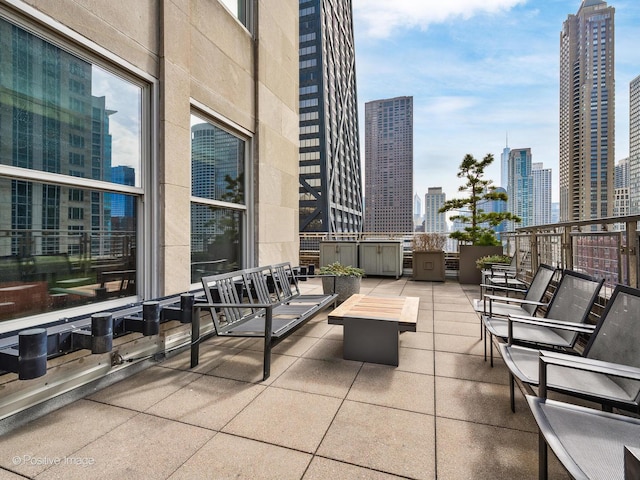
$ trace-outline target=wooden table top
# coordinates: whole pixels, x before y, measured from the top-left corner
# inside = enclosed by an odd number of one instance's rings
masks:
[[[379,297],[360,294],[355,294],[350,297],[328,315],[328,323],[333,324],[342,325],[345,318],[353,318],[371,320],[382,320],[398,322],[401,330],[416,331],[419,305],[419,297]]]

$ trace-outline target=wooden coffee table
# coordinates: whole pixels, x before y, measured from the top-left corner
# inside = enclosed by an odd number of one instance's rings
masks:
[[[343,359],[399,366],[399,333],[405,331],[416,331],[419,303],[419,297],[380,297],[357,294],[349,298],[328,315],[328,324],[344,325]]]

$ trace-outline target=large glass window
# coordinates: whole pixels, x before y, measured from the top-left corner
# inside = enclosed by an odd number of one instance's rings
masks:
[[[245,174],[246,152],[246,140],[196,115],[191,115],[191,126],[192,201],[191,210],[191,283],[198,283],[202,276],[243,268],[246,249],[246,181]]]
[[[142,108],[144,85],[122,77],[5,19],[0,18],[0,230],[0,321],[136,294],[137,205],[142,193]]]

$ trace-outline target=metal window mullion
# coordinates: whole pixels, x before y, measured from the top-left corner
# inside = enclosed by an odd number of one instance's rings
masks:
[[[25,168],[6,165],[0,165],[0,177],[62,186],[111,193],[121,193],[141,196],[144,192],[143,188],[118,184],[97,180],[90,179],[85,177],[76,177],[55,173],[47,172]]]

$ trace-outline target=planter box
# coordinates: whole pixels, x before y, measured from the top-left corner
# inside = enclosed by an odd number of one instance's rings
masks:
[[[481,271],[476,266],[476,260],[484,256],[491,255],[498,255],[503,253],[503,249],[502,246],[482,246],[462,245],[458,248],[460,249],[459,266],[459,282],[462,284],[474,284],[479,285],[481,282]]]
[[[337,293],[338,295],[337,302],[341,303],[354,294],[358,294],[360,291],[361,277],[351,276],[322,276],[323,293],[328,294]],[[334,277],[335,279],[335,292],[334,289]]]
[[[431,251],[427,252],[413,252],[412,257],[413,280],[420,281],[445,281],[445,255],[444,251]]]

